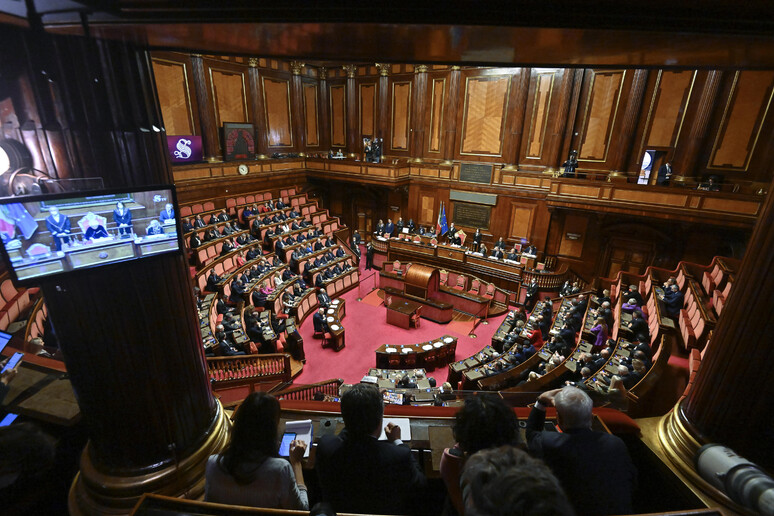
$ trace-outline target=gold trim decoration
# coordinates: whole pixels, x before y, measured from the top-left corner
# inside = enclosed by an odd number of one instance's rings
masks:
[[[417,65],[414,71],[415,73],[416,74],[427,73],[428,69],[428,66],[426,65]]]
[[[250,58],[248,58],[248,66],[251,68],[257,68],[258,66],[258,58],[252,57]]]
[[[201,58],[203,57],[202,54],[194,53],[190,54],[191,56],[192,57],[197,58]]]
[[[451,65],[451,70],[454,71],[459,71],[461,70],[461,66],[457,65],[453,65],[452,67]]]
[[[732,510],[736,514],[756,514],[738,504],[705,480],[701,476],[696,470],[694,460],[699,448],[707,442],[689,422],[683,411],[683,401],[681,401],[659,421],[657,440],[661,450],[667,459],[677,470],[678,474],[689,489],[695,493],[708,507],[715,503]]]
[[[375,63],[375,65],[379,70],[379,72],[380,76],[384,76],[385,77],[389,76],[391,69],[391,64],[385,63]]]
[[[342,68],[346,73],[347,74],[347,78],[355,78],[356,76],[357,66],[355,65],[349,64],[351,65],[343,65]]]
[[[228,443],[231,423],[220,402],[216,400],[217,411],[210,427],[205,433],[206,437],[200,447],[187,456],[180,458],[177,462],[151,473],[131,476],[103,473],[91,462],[88,443],[81,456],[80,470],[74,479],[69,492],[68,505],[69,513],[74,516],[97,514],[128,514],[144,493],[153,493],[168,496],[198,499],[204,495],[204,473],[207,461],[210,455],[219,453]]]
[[[581,159],[583,144],[583,140],[585,139],[588,126],[588,112],[591,104],[591,100],[595,79],[598,72],[592,69],[592,76],[585,108],[583,124],[583,137],[578,148],[578,161],[603,163],[607,161],[613,132],[614,132],[617,115],[620,105],[620,101],[626,76],[627,70],[605,70],[598,73],[622,73],[621,80],[618,86],[618,91],[613,118],[608,129],[608,136],[605,148],[605,154],[603,159]]]
[[[293,75],[299,75],[301,74],[301,70],[305,67],[305,63],[298,61],[292,60],[290,64],[291,71]]]
[[[325,66],[321,66],[318,70],[318,79],[321,80],[326,80],[327,78],[327,69]]]

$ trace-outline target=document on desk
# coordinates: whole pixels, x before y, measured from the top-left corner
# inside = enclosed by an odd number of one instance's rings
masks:
[[[295,433],[296,435],[295,439],[304,441],[308,445],[303,456],[308,459],[312,447],[311,445],[313,441],[313,427],[311,418],[305,420],[291,421],[287,421],[285,425],[285,432]]]
[[[411,438],[410,418],[391,418],[385,417],[383,420],[381,434],[378,440],[388,440],[384,428],[390,423],[400,427],[401,431],[401,440],[405,442],[411,441],[412,437]]]

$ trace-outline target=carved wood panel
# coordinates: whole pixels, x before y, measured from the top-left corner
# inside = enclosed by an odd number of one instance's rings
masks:
[[[269,147],[293,147],[292,132],[292,127],[290,107],[290,84],[288,80],[265,77],[262,77],[264,104],[266,112],[266,117]]]
[[[525,238],[529,239],[531,231],[535,206],[515,203],[512,203],[511,210],[511,215],[509,227],[509,238],[516,238],[518,239]]]
[[[502,152],[502,142],[510,88],[510,76],[485,76],[481,77],[467,77],[465,87],[460,154],[491,156],[500,156]]]
[[[426,193],[423,191],[420,195],[420,209],[418,219],[420,224],[428,224],[433,225],[436,223],[435,214],[435,196],[434,192]]]
[[[247,107],[246,86],[246,80],[245,73],[209,67],[211,93],[214,104],[216,127],[220,128],[224,122],[231,122],[242,123],[249,122],[249,116]]]
[[[359,103],[360,125],[360,132],[362,137],[375,137],[375,110],[376,104],[375,100],[376,90],[376,83],[361,83],[359,86]]]
[[[583,215],[568,214],[564,221],[559,250],[558,255],[581,259],[586,236],[588,223],[588,218]]]
[[[330,95],[331,137],[331,146],[346,147],[346,96],[344,83],[336,85],[331,85],[329,89]]]
[[[712,150],[708,169],[729,169],[746,171],[759,139],[761,129],[769,110],[774,92],[774,71],[744,71],[736,72]]]
[[[306,143],[307,147],[318,147],[320,144],[318,118],[318,89],[316,84],[304,83],[303,87],[304,109]]]
[[[396,82],[392,82],[392,103],[391,126],[391,149],[398,150],[407,151],[408,149],[410,122],[411,98],[411,82]]]
[[[444,123],[443,117],[444,107],[446,79],[435,79],[432,81],[431,94],[428,152],[437,153],[441,152],[442,139]]]
[[[191,99],[193,93],[189,86],[188,75],[189,71],[186,63],[154,58],[152,62],[159,102],[167,135],[180,135],[197,134],[194,121]]]
[[[623,83],[627,71],[603,71],[593,70],[586,97],[580,147],[578,157],[579,161],[603,162],[607,160],[607,156],[610,146],[610,141],[618,112]]]
[[[551,105],[553,87],[556,76],[556,71],[549,72],[538,72],[534,80],[536,83],[531,107],[530,120],[528,132],[526,158],[539,159],[542,157],[548,123],[548,117]]]

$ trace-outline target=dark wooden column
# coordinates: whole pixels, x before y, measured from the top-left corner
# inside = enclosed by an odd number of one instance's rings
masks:
[[[702,362],[690,394],[678,408],[680,416],[702,441],[722,443],[749,459],[769,469],[774,468],[774,428],[771,423],[774,410],[774,387],[769,370],[774,360],[774,347],[771,342],[774,329],[772,293],[774,289],[774,216],[774,197],[768,195],[749,243],[739,272],[735,276],[730,295]]]
[[[197,99],[199,120],[201,129],[205,159],[209,161],[221,161],[222,157],[219,142],[219,129],[216,125],[215,115],[213,105],[214,99],[211,99],[208,93],[209,82],[205,73],[203,60],[201,55],[197,54],[192,54],[191,58],[192,62],[192,71],[194,79],[194,87]]]
[[[425,116],[427,93],[427,65],[416,65],[413,83],[413,102],[411,118],[411,134],[409,153],[414,158],[416,162],[421,162],[424,153],[425,131]]]
[[[306,148],[306,141],[304,101],[303,87],[301,74],[304,64],[298,61],[291,61],[290,64],[292,72],[292,76],[290,88],[290,103],[292,111],[292,129],[294,133],[293,141],[298,152],[305,152]]]
[[[503,150],[503,160],[506,164],[505,170],[517,170],[522,141],[524,124],[531,72],[531,68],[520,68],[517,77],[513,78],[514,86],[511,93],[512,116],[510,116],[510,122],[506,132],[506,137]]]
[[[574,117],[570,120],[571,113],[570,109],[573,97],[573,90],[575,83],[576,69],[567,68],[563,70],[563,75],[559,98],[559,109],[552,125],[551,130],[551,139],[552,145],[550,148],[551,153],[548,157],[547,166],[553,168],[564,162],[563,151],[563,144],[568,124],[574,123]]]
[[[330,112],[329,89],[327,83],[327,70],[324,66],[318,69],[320,104],[320,132],[321,136],[320,147],[326,154],[330,149],[331,135]]]
[[[634,71],[634,74],[626,106],[622,116],[622,122],[619,133],[617,135],[616,153],[611,163],[613,170],[613,174],[624,176],[630,160],[630,156],[634,143],[638,118],[641,108],[648,76],[648,70],[639,69]]]
[[[264,100],[262,92],[261,77],[258,67],[258,58],[249,58],[248,62],[249,68],[248,72],[249,86],[249,94],[252,100],[250,104],[252,108],[252,118],[256,131],[256,154],[259,158],[266,159],[268,152],[268,135],[266,123],[265,109]]]
[[[389,75],[391,68],[391,64],[379,63],[376,66],[380,69],[380,74],[378,86],[377,103],[377,133],[375,136],[383,139],[390,134],[389,93]],[[382,150],[384,153],[384,146]]]
[[[359,154],[362,150],[362,141],[359,133],[358,112],[358,97],[356,79],[357,66],[353,65],[346,65],[344,68],[347,74],[346,89],[345,88],[346,102],[346,109],[347,151],[350,155],[355,154]]]
[[[443,153],[444,161],[449,163],[454,160],[454,151],[456,143],[457,129],[457,106],[464,99],[460,99],[460,92],[461,70],[459,66],[452,66],[449,78],[449,82],[448,99],[446,103],[444,118],[445,124],[444,130]]]
[[[686,181],[692,179],[696,171],[698,159],[708,132],[710,119],[717,100],[719,89],[723,75],[722,71],[712,70],[707,73],[707,77],[698,100],[697,110],[687,138],[676,148],[673,163],[674,174],[672,178],[672,184],[680,185]]]
[[[228,422],[210,391],[188,269],[183,253],[160,256],[88,270],[41,283],[49,315],[58,338],[89,437],[70,496],[70,514],[103,514],[128,513],[144,491],[196,497],[203,493],[203,474],[207,456],[221,449],[227,437]],[[49,87],[33,90],[38,109],[46,110],[50,122],[67,128],[67,137],[47,142],[52,154],[71,159],[71,172],[81,178],[102,177],[106,186],[114,188],[173,183],[172,172],[167,159],[162,120],[154,87],[150,55],[126,42],[49,35],[5,27],[19,43],[34,40],[36,52],[44,51],[51,61]],[[29,69],[13,71],[31,77],[42,69],[35,53],[25,56]],[[5,62],[0,63],[0,75],[6,77]]]

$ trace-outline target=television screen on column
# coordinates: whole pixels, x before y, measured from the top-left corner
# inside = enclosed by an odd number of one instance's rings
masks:
[[[162,254],[180,252],[181,246],[178,211],[174,186],[155,186],[112,190],[100,190],[41,196],[9,197],[0,199],[0,234],[2,253],[15,282],[18,286],[30,286],[38,284],[45,278],[74,273],[96,267],[112,265]]]

